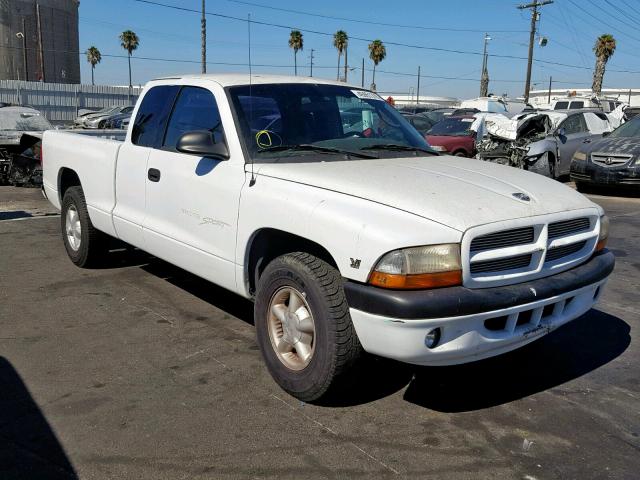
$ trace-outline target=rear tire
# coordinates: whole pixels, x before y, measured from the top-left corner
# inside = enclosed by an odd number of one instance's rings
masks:
[[[61,215],[61,228],[64,245],[68,255],[72,262],[79,267],[86,268],[98,265],[103,260],[107,250],[107,235],[95,229],[92,224],[88,213],[83,191],[80,186],[74,186],[67,189],[62,202]]]
[[[361,356],[363,351],[351,320],[340,273],[330,265],[317,257],[306,253],[298,252],[278,257],[267,266],[258,283],[254,312],[258,343],[269,372],[280,387],[296,398],[308,402],[319,400],[345,375]]]

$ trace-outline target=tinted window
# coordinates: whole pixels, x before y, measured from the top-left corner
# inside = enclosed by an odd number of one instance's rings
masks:
[[[586,123],[584,119],[582,114],[579,114],[568,117],[559,127],[565,129],[565,135],[574,134],[583,132],[587,131]]]
[[[640,138],[640,116],[635,116],[634,118],[623,124],[611,133],[610,136],[615,138],[620,137],[633,137]]]
[[[179,88],[178,86],[158,86],[150,89],[144,96],[137,113],[132,132],[132,143],[140,146],[159,147],[174,100]]]
[[[470,128],[474,120],[473,118],[469,118],[449,117],[434,125],[427,133],[428,135],[443,136],[467,136],[472,134]]]
[[[573,109],[579,109],[584,108],[584,102],[582,101],[573,101],[572,103],[571,101],[570,108]]]
[[[558,102],[557,102],[554,108],[556,110],[560,110],[567,109],[569,104],[568,102],[564,101],[560,101]]]
[[[185,87],[181,91],[170,118],[163,146],[170,148],[175,148],[178,140],[184,133],[200,130],[206,130],[212,132],[216,143],[224,142],[224,136],[220,117],[217,105],[213,94],[208,90],[196,87]]]
[[[432,122],[426,118],[422,118],[418,116],[414,116],[416,117],[413,117],[412,122],[411,122],[418,131],[423,132],[424,132],[433,126],[433,122]]]

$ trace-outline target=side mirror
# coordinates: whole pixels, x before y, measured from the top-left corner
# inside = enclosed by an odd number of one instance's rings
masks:
[[[566,131],[564,128],[560,128],[556,133],[556,136],[563,137],[565,137]]]
[[[602,137],[606,137],[610,135],[613,132],[609,131],[606,131],[602,133]]]
[[[176,146],[176,150],[182,153],[214,158],[220,160],[227,160],[229,157],[229,152],[225,143],[216,143],[213,134],[207,130],[200,130],[184,133],[178,140]]]

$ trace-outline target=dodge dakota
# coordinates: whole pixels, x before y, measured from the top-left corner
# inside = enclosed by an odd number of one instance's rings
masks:
[[[568,186],[532,173],[472,159],[438,155],[403,117],[374,92],[340,83],[311,78],[224,74],[173,77],[149,81],[137,103],[124,141],[61,131],[45,131],[43,143],[43,189],[48,199],[61,211],[62,240],[71,261],[82,268],[109,261],[106,238],[114,237],[253,301],[258,344],[270,374],[284,390],[304,401],[316,400],[335,388],[365,352],[417,365],[451,365],[479,360],[521,347],[587,312],[598,299],[614,266],[614,256],[605,248],[609,223],[602,209]]]

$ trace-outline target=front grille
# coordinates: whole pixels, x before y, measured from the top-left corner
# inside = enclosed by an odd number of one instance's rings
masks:
[[[524,227],[516,229],[502,231],[478,237],[471,242],[470,249],[471,252],[477,252],[481,251],[508,247],[527,244],[534,241],[534,227]]]
[[[502,258],[494,260],[490,260],[475,262],[471,264],[470,269],[471,273],[474,274],[488,272],[494,272],[512,270],[520,268],[528,267],[531,262],[532,256],[531,254],[526,254],[510,257]]]
[[[590,220],[586,216],[581,218],[578,218],[549,224],[548,231],[548,238],[553,239],[569,235],[583,231],[589,230],[590,226]]]
[[[545,262],[550,262],[575,253],[581,250],[586,245],[586,241],[576,243],[554,248],[547,251]]]
[[[607,167],[615,167],[623,165],[630,161],[633,157],[632,155],[614,154],[599,153],[595,153],[591,155],[591,160],[596,164]]]

